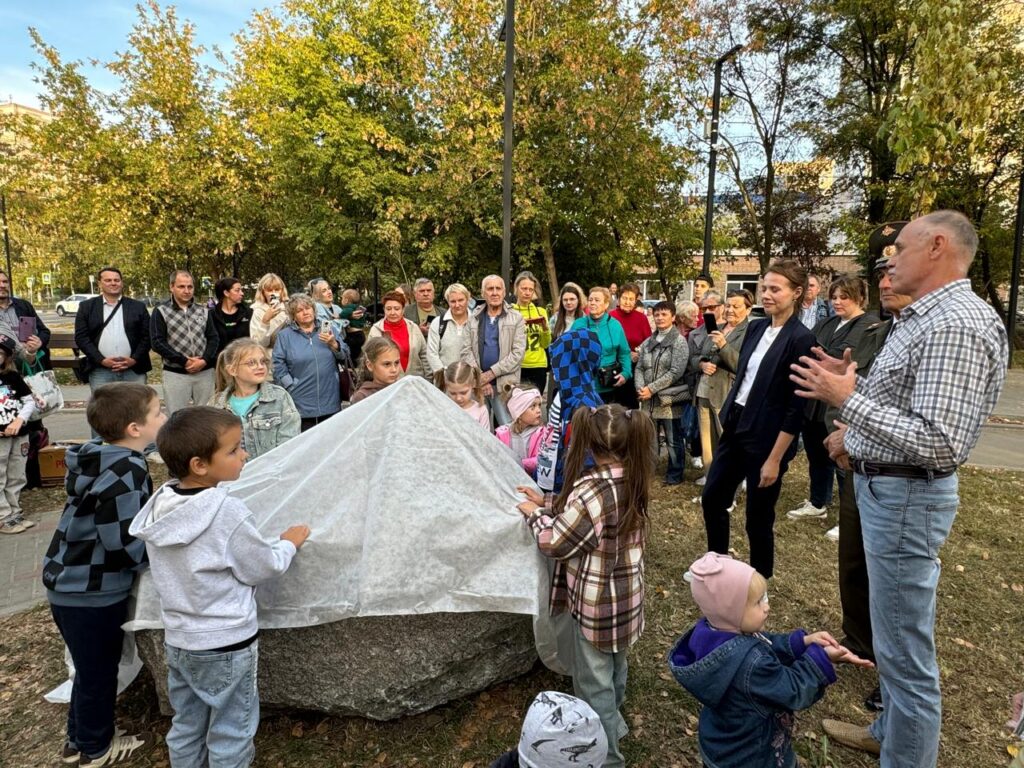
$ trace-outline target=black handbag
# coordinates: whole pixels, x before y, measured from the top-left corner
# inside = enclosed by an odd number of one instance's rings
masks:
[[[617,377],[622,373],[622,367],[621,363],[617,362],[611,365],[597,368],[597,379],[599,386],[606,388],[611,388],[615,386]]]

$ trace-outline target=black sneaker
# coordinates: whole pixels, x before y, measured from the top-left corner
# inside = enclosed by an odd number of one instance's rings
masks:
[[[877,685],[864,701],[864,705],[869,711],[878,712],[883,711],[884,707],[879,685],[878,687]]]
[[[62,751],[61,758],[62,763],[66,765],[78,765],[80,760],[80,753],[77,747],[72,745],[69,741],[65,741]]]

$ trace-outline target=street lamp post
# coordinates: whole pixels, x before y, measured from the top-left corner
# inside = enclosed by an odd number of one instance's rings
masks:
[[[511,266],[511,228],[512,206],[513,132],[514,71],[515,51],[514,43],[515,35],[514,28],[515,0],[506,0],[506,9],[505,18],[499,40],[505,41],[504,102],[504,146],[503,169],[503,222],[501,268],[501,276],[509,286]]]
[[[1022,170],[1019,183],[1011,273],[1009,303],[1007,321],[1007,331],[1009,343],[1009,366],[1013,367],[1013,354],[1016,331],[1018,300],[1020,289],[1020,280],[1022,249],[1024,242],[1024,172]]]
[[[715,182],[717,159],[717,146],[719,135],[719,120],[721,96],[721,76],[724,63],[743,49],[744,45],[737,45],[715,60],[711,124],[710,135],[710,148],[708,172],[708,181],[705,218],[703,259],[702,272],[710,275],[710,269],[712,250],[712,230]]]
[[[0,193],[0,221],[2,224],[3,237],[6,260],[6,270],[9,281],[13,291],[13,277],[11,273],[11,252],[9,239],[7,214],[6,207],[6,196]]]

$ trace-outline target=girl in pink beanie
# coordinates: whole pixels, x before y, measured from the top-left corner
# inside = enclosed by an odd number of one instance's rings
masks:
[[[514,388],[506,405],[513,420],[510,425],[499,426],[495,431],[495,436],[511,449],[525,471],[533,478],[536,471],[538,454],[552,432],[551,428],[542,426],[542,399],[539,390]]]
[[[748,564],[710,551],[690,566],[692,595],[705,616],[677,642],[669,654],[668,663],[677,681],[703,704],[698,731],[700,755],[708,768],[791,768],[797,764],[791,742],[794,711],[808,708],[823,695],[826,686],[836,681],[833,663],[844,662],[862,666],[873,666],[844,648],[827,631],[807,635],[801,628],[789,634],[772,634],[763,632],[769,612],[767,581]]]

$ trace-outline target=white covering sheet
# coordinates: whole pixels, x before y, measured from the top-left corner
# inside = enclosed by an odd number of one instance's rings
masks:
[[[449,612],[494,611],[546,616],[548,601],[548,571],[517,509],[516,485],[531,483],[509,451],[445,395],[420,377],[407,377],[248,464],[230,492],[248,503],[260,531],[274,538],[292,524],[308,523],[313,533],[283,578],[256,589],[261,628],[288,628],[327,623],[351,617]],[[125,629],[160,628],[159,604],[148,571],[140,579],[135,616]]]

